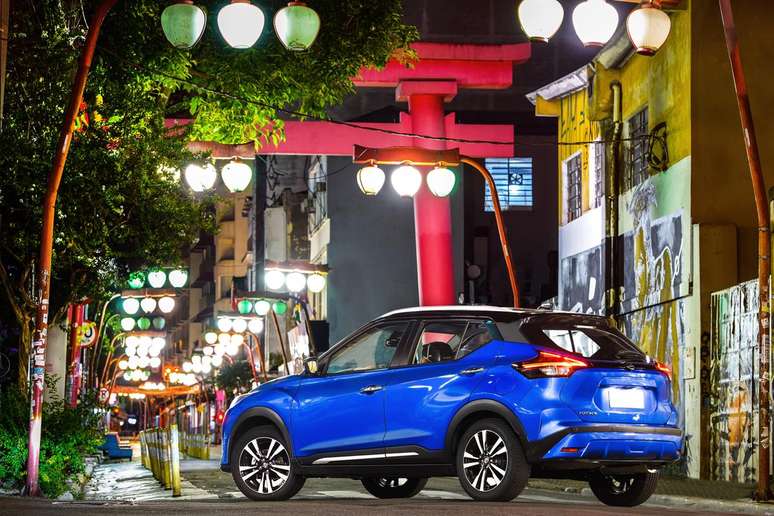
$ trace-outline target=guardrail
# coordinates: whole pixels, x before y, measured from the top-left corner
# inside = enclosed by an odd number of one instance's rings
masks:
[[[140,432],[141,456],[143,466],[151,471],[154,477],[162,484],[165,489],[171,489],[174,497],[181,496],[182,492],[180,470],[180,445],[177,425],[173,424],[168,428],[155,428]]]

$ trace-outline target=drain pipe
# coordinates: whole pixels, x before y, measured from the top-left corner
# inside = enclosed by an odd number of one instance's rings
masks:
[[[618,201],[620,184],[622,131],[623,127],[622,114],[622,87],[619,81],[615,81],[610,86],[613,96],[613,132],[611,156],[611,167],[606,175],[605,194],[605,286],[606,290],[605,303],[605,315],[609,318],[614,320],[618,310],[618,301],[619,291],[616,270],[618,221],[619,217]]]

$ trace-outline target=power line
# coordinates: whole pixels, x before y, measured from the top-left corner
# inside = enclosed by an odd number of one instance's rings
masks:
[[[651,135],[642,135],[614,140],[595,140],[560,142],[525,142],[484,140],[434,136],[417,133],[412,133],[382,128],[368,126],[355,122],[351,122],[328,118],[281,107],[268,103],[248,98],[206,86],[201,85],[187,79],[179,77],[157,70],[152,70],[138,63],[130,62],[121,56],[107,49],[103,48],[106,52],[136,68],[150,74],[158,75],[210,94],[272,110],[299,118],[304,118],[317,121],[325,122],[357,129],[405,137],[415,138],[433,141],[454,142],[458,143],[521,146],[570,146],[594,144],[603,144],[634,141],[653,138]]]

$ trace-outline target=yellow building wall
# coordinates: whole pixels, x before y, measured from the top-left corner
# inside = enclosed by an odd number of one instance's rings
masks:
[[[565,187],[563,173],[563,162],[578,152],[581,151],[582,181],[582,211],[586,211],[590,208],[589,185],[590,180],[589,167],[589,144],[576,142],[591,142],[600,136],[600,123],[590,119],[590,105],[588,92],[584,89],[560,99],[553,103],[558,106],[558,139],[559,143],[558,150],[558,219],[561,224],[566,223],[566,214],[564,213],[566,204],[564,197]]]

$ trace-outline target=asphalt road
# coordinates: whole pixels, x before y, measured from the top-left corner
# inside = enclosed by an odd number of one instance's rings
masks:
[[[712,506],[672,507],[647,505],[631,509],[624,509],[604,506],[592,498],[578,494],[527,488],[514,503],[475,503],[466,496],[455,479],[432,479],[425,490],[412,500],[379,500],[368,495],[356,481],[337,479],[310,479],[303,490],[294,499],[284,502],[259,503],[246,500],[236,490],[228,475],[218,471],[210,471],[188,472],[185,477],[195,485],[218,497],[210,500],[195,501],[187,500],[133,503],[116,501],[106,502],[89,501],[59,502],[18,498],[0,498],[0,515],[125,515],[157,515],[198,514],[235,516],[263,514],[300,515],[444,515],[536,515],[555,516],[564,514],[581,515],[625,514],[662,515],[729,514]]]

